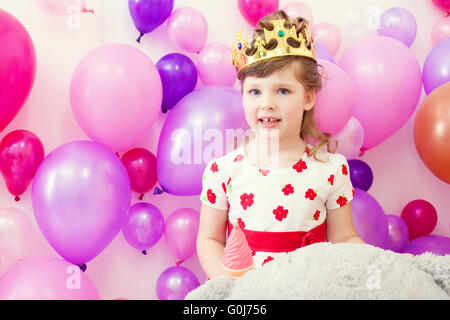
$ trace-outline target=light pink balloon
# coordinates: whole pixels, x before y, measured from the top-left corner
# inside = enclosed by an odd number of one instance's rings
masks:
[[[308,20],[310,26],[312,26],[314,22],[313,19],[313,14],[310,8],[305,4],[304,3],[295,1],[296,2],[290,2],[286,4],[282,7],[282,10],[285,11],[288,16],[292,18],[301,17],[302,17]]]
[[[233,87],[237,79],[234,66],[230,63],[231,49],[226,45],[218,43],[210,43],[201,50],[197,64],[197,68],[200,78],[205,86],[212,85],[221,85]]]
[[[450,16],[445,16],[436,23],[433,27],[431,34],[431,38],[432,46],[434,46],[445,38],[450,37]]]
[[[207,41],[208,35],[208,25],[204,16],[199,10],[189,7],[181,7],[173,12],[168,19],[168,34],[171,41],[186,51],[194,53],[199,53]]]
[[[354,108],[354,84],[344,71],[335,64],[326,60],[320,59],[317,62],[324,67],[323,71],[320,67],[318,72],[323,72],[323,77],[322,81],[323,87],[316,95],[315,116],[317,125],[320,130],[334,134],[341,130],[349,120]]]
[[[321,22],[314,25],[312,29],[313,36],[314,40],[320,42],[328,50],[330,54],[334,56],[338,51],[341,45],[341,35],[339,29],[333,24],[325,22]]]
[[[0,300],[100,300],[99,294],[95,286],[86,274],[80,270],[78,266],[73,265],[61,259],[52,257],[36,257],[25,259],[19,262],[3,274],[0,278]]]
[[[85,0],[34,0],[38,7],[43,10],[50,14],[60,16],[67,15],[73,13],[74,6],[78,7],[81,11],[85,6]]]
[[[13,265],[18,261],[31,253],[33,240],[33,228],[29,218],[25,213],[18,209],[14,208],[8,208],[0,210],[0,256],[2,260],[2,267],[4,271]]]
[[[132,46],[124,44],[106,44],[92,50],[83,57],[73,73],[70,88],[70,98],[72,110],[80,126],[90,138],[107,146],[113,151],[120,151],[132,147],[150,130],[160,111],[162,99],[162,86],[160,76],[156,67],[148,56],[138,49]]]
[[[364,139],[364,130],[360,122],[356,118],[352,117],[350,119],[343,129],[332,137],[338,141],[338,147],[336,152],[345,156],[347,160],[354,159],[359,157],[360,152]]]
[[[381,36],[374,36],[357,42],[345,52],[338,64],[347,74],[353,82],[355,87],[355,107],[352,116],[359,120],[364,128],[364,139],[363,148],[367,150],[377,146],[398,131],[410,117],[417,106],[422,89],[421,72],[417,59],[411,50],[406,45],[392,38]]]

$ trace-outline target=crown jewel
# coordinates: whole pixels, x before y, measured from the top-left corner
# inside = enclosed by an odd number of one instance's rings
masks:
[[[241,71],[244,68],[257,62],[275,57],[286,56],[304,56],[312,59],[316,62],[316,47],[307,24],[305,25],[305,29],[306,40],[302,33],[297,34],[295,24],[290,29],[286,29],[284,25],[286,19],[270,20],[274,27],[272,31],[268,30],[264,28],[265,41],[259,36],[255,38],[254,47],[258,50],[252,55],[247,56],[245,52],[251,45],[247,35],[245,39],[242,38],[242,30],[236,34],[237,44],[232,46],[232,60],[237,72]],[[267,42],[268,43],[273,39],[277,40],[277,46],[273,49],[269,50],[265,48]],[[290,37],[297,41],[301,45],[297,48],[292,46],[287,42]]]

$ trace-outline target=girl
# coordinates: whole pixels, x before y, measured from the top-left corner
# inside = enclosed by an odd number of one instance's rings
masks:
[[[203,186],[200,198],[202,203],[197,244],[197,253],[202,267],[209,278],[223,275],[222,262],[227,228],[229,233],[234,223],[239,223],[253,252],[254,268],[258,268],[282,255],[308,244],[326,241],[364,243],[357,235],[353,225],[351,201],[354,193],[345,156],[330,151],[331,135],[317,129],[314,119],[315,93],[322,88],[321,76],[318,72],[313,40],[309,32],[308,23],[303,18],[291,19],[281,10],[259,20],[260,29],[255,29],[252,44],[246,49],[241,40],[232,55],[242,87],[244,114],[252,134],[236,149],[219,158],[211,160],[207,165],[203,177]],[[261,155],[260,144],[265,144],[268,156]],[[288,48],[281,48],[283,40],[287,38]],[[326,144],[328,152],[321,151]],[[245,50],[246,57],[238,50]]]

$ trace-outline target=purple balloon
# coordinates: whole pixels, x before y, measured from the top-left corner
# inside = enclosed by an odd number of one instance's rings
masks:
[[[368,191],[371,186],[373,182],[373,174],[371,169],[369,165],[361,160],[356,159],[348,161],[349,168],[351,181],[353,186],[362,190]]]
[[[430,252],[437,255],[450,255],[450,238],[448,237],[436,235],[428,235],[426,236],[418,237],[409,242],[406,246],[402,251],[404,253],[410,253],[415,255],[419,255],[426,252]]]
[[[157,295],[159,300],[184,300],[187,294],[193,290],[200,286],[200,284],[197,278],[193,272],[186,268],[181,266],[175,266],[167,269],[161,273],[157,280],[156,289]]]
[[[386,216],[380,204],[371,195],[360,189],[354,187],[355,193],[352,203],[353,219],[354,226],[358,235],[364,242],[384,249],[386,245],[388,237],[388,225]]]
[[[387,10],[381,15],[379,24],[378,35],[383,36],[387,36],[395,39],[403,43],[410,48],[416,37],[417,27],[416,20],[409,10],[399,7],[395,7]]]
[[[142,202],[135,204],[129,208],[128,213],[122,228],[123,235],[129,244],[133,247],[139,250],[144,250],[143,254],[146,254],[146,250],[155,245],[160,239],[164,231],[164,219],[160,210],[155,206],[146,202]]]
[[[224,86],[208,86],[196,90],[185,96],[168,114],[160,135],[157,152],[157,175],[160,184],[165,191],[174,195],[185,196],[200,195],[202,187],[202,176],[206,165],[212,157],[219,157],[227,152],[223,149],[227,146],[226,137],[226,130],[235,130],[239,128],[245,130],[245,119],[243,110],[241,93],[236,89]],[[208,146],[211,153],[211,137],[215,146],[213,155],[204,154],[204,145]]]
[[[333,57],[325,47],[317,41],[315,41],[316,46],[317,48],[316,57],[317,59],[321,59],[329,61],[333,63],[335,63],[335,61]]]
[[[169,249],[180,261],[176,263],[180,263],[194,255],[196,251],[196,241],[198,233],[199,223],[199,214],[196,210],[189,208],[180,208],[171,213],[167,219],[165,226],[165,235]]]
[[[57,253],[67,261],[77,265],[83,264],[94,258],[110,243],[120,230],[130,205],[131,195],[131,188],[129,178],[126,170],[119,158],[104,145],[89,141],[74,141],[65,144],[52,151],[43,161],[37,171],[32,186],[32,201],[35,217],[39,227],[47,240]]]
[[[435,89],[440,86],[450,81],[450,36],[437,44],[433,48],[427,57],[424,63],[423,70],[423,83],[425,91],[427,95]]]
[[[137,40],[139,43],[141,38],[144,34],[152,31],[162,24],[170,15],[173,9],[174,5],[174,0],[129,0],[128,3],[129,10],[134,23],[140,34],[139,38]]]
[[[198,78],[197,69],[194,62],[188,57],[182,54],[176,53],[172,53],[163,57],[157,62],[156,66],[159,72],[161,78],[163,89],[163,98],[161,108],[164,113],[169,109],[171,109],[186,95],[194,90],[196,86]]]
[[[402,250],[407,244],[409,240],[409,232],[408,227],[405,221],[401,217],[394,215],[386,215],[388,226],[388,238],[387,243],[385,249],[390,250],[397,252],[402,252]]]

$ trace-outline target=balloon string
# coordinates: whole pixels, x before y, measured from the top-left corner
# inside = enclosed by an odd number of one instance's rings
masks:
[[[139,43],[141,42],[141,39],[144,35],[144,33],[140,33],[139,37],[135,40]]]
[[[181,260],[177,262],[176,263],[177,267],[178,266],[184,262],[186,260]]]

